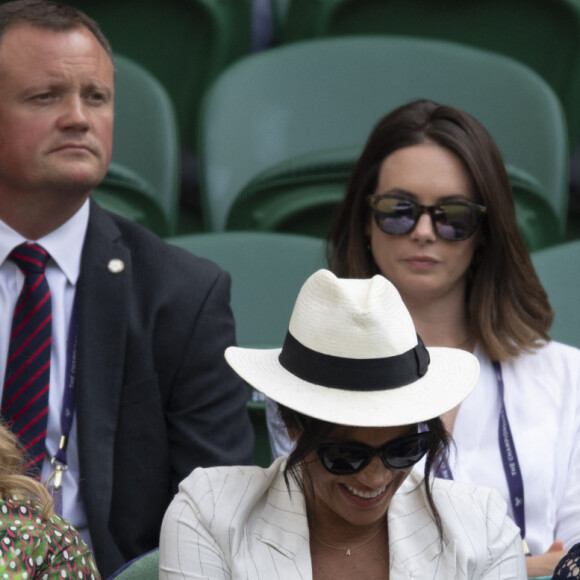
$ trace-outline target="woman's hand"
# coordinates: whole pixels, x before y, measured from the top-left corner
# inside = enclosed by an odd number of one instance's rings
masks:
[[[532,578],[544,576],[551,576],[560,560],[567,554],[567,550],[563,550],[563,543],[559,540],[555,540],[554,542],[545,554],[527,557],[526,562],[528,578]]]

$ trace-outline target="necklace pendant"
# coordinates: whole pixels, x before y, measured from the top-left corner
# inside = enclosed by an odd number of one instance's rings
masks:
[[[348,549],[346,551],[346,556],[350,556],[349,557],[351,556],[351,551],[352,550]]]

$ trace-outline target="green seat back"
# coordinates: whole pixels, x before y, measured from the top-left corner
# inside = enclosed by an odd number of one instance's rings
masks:
[[[531,67],[551,85],[563,104],[567,116],[571,146],[575,146],[580,138],[580,3],[575,0],[333,0],[292,0],[287,12],[281,37],[283,42],[326,36],[361,34],[379,34],[402,35],[439,39],[462,43],[509,56]]]
[[[199,256],[210,259],[229,272],[232,278],[231,304],[236,324],[237,343],[243,346],[281,346],[285,337],[295,300],[302,285],[308,276],[326,264],[324,243],[321,239],[298,235],[248,231],[192,234],[168,238],[168,242],[186,249]]]
[[[291,4],[292,0],[269,0],[271,8],[272,13],[272,17],[275,33],[275,37],[277,41],[279,41],[283,33],[287,13]]]
[[[576,346],[580,349],[580,309],[578,305],[578,289],[580,285],[580,240],[574,240],[532,253],[532,260],[541,282],[546,290],[551,304],[555,312],[554,322],[550,334],[553,339]]]
[[[167,93],[159,82],[145,69],[136,63],[125,57],[116,54],[115,59],[116,74],[115,91],[115,117],[113,151],[112,159],[115,164],[130,171],[148,185],[148,190],[163,211],[167,224],[169,234],[173,233],[177,224],[179,197],[179,138],[173,106]]]
[[[334,208],[343,198],[347,181],[360,152],[360,148],[345,148],[320,151],[277,164],[257,175],[240,193],[233,203],[228,215],[226,230],[253,230],[293,233],[322,237],[326,236]]]
[[[255,177],[235,200],[228,216],[227,230],[251,230],[284,232],[326,237],[337,205],[343,198],[349,177],[361,151],[358,147],[328,150],[300,157],[274,166]],[[517,222],[527,247],[531,251],[555,244],[562,240],[558,218],[538,182],[524,171],[508,165],[507,169],[514,197]]]
[[[190,148],[194,149],[199,105],[202,94],[214,77],[234,59],[249,52],[251,47],[251,30],[250,26],[251,0],[167,0],[162,2],[134,0],[70,0],[70,4],[82,10],[97,21],[110,42],[114,51],[131,58],[145,67],[160,81],[170,95],[176,109],[181,138]]]
[[[132,171],[115,163],[111,163],[104,180],[93,191],[91,195],[101,206],[108,210],[116,213],[149,229],[162,237],[169,235],[169,227],[168,220],[163,208],[157,199],[156,192],[151,188],[150,184]]]
[[[159,576],[159,550],[155,549],[133,560],[118,571],[110,576],[108,580],[158,580]]]
[[[557,244],[563,241],[562,232],[560,228],[561,223],[553,208],[548,201],[548,197],[539,184],[534,178],[525,172],[508,164],[507,169],[514,198],[517,224],[528,250],[534,251]]]
[[[279,164],[333,149],[362,148],[376,122],[393,108],[418,98],[428,98],[466,110],[486,126],[499,146],[506,162],[524,171],[537,181],[561,223],[558,234],[563,235],[567,213],[568,149],[564,116],[560,103],[551,88],[533,71],[511,59],[468,47],[440,41],[379,36],[365,36],[314,40],[290,44],[247,57],[234,64],[219,77],[204,99],[200,131],[200,180],[206,230],[220,231],[228,227],[228,215],[238,196],[257,176]]]

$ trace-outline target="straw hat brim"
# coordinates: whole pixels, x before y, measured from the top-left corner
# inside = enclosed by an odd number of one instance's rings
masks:
[[[363,427],[386,427],[413,424],[434,418],[458,405],[473,389],[479,377],[479,363],[473,355],[462,350],[440,347],[429,347],[430,361],[428,372],[420,379],[409,385],[385,390],[357,391],[321,386],[300,379],[282,367],[278,360],[281,349],[252,349],[237,347],[229,347],[225,354],[228,363],[246,382],[271,399],[302,414],[336,424]]]

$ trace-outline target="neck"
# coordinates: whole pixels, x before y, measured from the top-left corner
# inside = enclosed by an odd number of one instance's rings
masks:
[[[330,545],[337,548],[351,549],[358,544],[365,542],[369,538],[380,535],[380,532],[384,529],[387,534],[387,514],[377,520],[368,524],[356,525],[349,522],[330,510],[321,502],[315,501],[315,507],[313,506],[309,509],[308,524],[311,535],[323,544]],[[306,496],[306,504],[310,504],[312,499],[307,491]]]
[[[470,332],[467,310],[464,303],[458,300],[432,301],[415,301],[404,299],[406,305],[410,312],[417,330],[426,346],[439,346],[472,350],[473,342]]]
[[[0,219],[16,231],[29,240],[37,240],[57,229],[71,218],[82,206],[88,196],[72,196],[65,199],[59,196],[43,195],[23,197],[16,195],[10,197],[0,196]]]
[[[344,534],[344,529],[342,534],[337,533],[337,529],[327,530],[327,535],[322,535],[320,531],[314,530],[315,526],[310,526],[310,533],[313,538],[325,547],[340,551],[344,551],[346,556],[350,556],[352,551],[367,544],[377,537],[383,532],[388,536],[387,522],[384,519],[371,526],[358,527],[352,526],[348,533]]]

